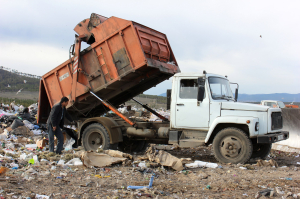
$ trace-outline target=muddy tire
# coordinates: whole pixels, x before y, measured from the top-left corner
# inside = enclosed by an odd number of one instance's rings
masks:
[[[253,148],[251,140],[249,138],[244,131],[241,130],[236,128],[227,128],[222,130],[215,136],[215,137],[213,141],[213,149],[214,155],[217,160],[222,163],[232,163],[236,164],[239,163],[243,164],[249,160],[252,154],[252,150]]]
[[[251,158],[255,158],[266,159],[266,158],[269,154],[271,150],[272,146],[272,143],[268,144],[256,144],[258,143],[254,144],[253,142],[253,152]]]
[[[85,128],[85,129],[83,132],[82,141],[82,145],[83,145],[85,150],[88,151],[95,151],[99,148],[102,148],[103,150],[112,149],[117,149],[117,144],[110,144],[110,140],[109,135],[107,131],[104,126],[98,123],[94,123]]]

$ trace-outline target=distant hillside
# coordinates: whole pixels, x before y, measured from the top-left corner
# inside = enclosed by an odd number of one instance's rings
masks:
[[[163,93],[159,95],[157,96],[161,96],[166,97],[166,93]]]
[[[23,90],[21,91],[39,91],[39,84],[40,80],[39,79],[27,77],[19,75],[9,72],[5,70],[0,69],[0,91],[3,92],[16,92],[21,89]],[[26,80],[26,83],[24,83],[24,80]],[[10,87],[7,86],[10,85]]]
[[[263,100],[276,100],[286,102],[300,102],[300,93],[298,94],[279,93],[273,93],[275,94],[239,94],[238,97],[238,101],[245,102],[259,102]],[[163,93],[158,96],[162,96],[166,97],[166,93]]]
[[[300,102],[300,93],[298,94],[279,93],[278,93],[273,93],[275,94],[254,94],[250,95],[246,94],[239,94],[238,97],[238,101],[247,102],[259,102],[262,100],[276,100],[284,102]]]

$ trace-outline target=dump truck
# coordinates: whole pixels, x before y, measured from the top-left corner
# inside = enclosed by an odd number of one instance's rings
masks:
[[[63,96],[67,96],[70,101],[67,110],[77,122],[78,144],[82,144],[86,150],[95,151],[99,148],[124,150],[129,149],[138,151],[143,150],[148,143],[173,144],[182,147],[192,147],[213,145],[214,154],[217,160],[224,163],[245,163],[251,158],[265,158],[270,152],[272,143],[287,139],[290,133],[282,130],[282,120],[281,109],[237,102],[238,88],[236,89],[234,98],[230,87],[230,83],[227,77],[206,73],[181,73],[177,62],[166,35],[153,29],[138,23],[116,17],[107,18],[93,13],[90,17],[78,23],[74,29],[76,33],[75,42],[70,48],[68,60],[42,76],[39,93],[38,116],[38,123],[45,123],[53,106],[58,103]],[[172,89],[168,91],[168,104],[171,114],[169,119],[162,116],[150,108],[146,108],[160,118],[160,122],[147,122],[129,118],[119,112],[116,107],[164,81],[173,76]],[[108,111],[113,111],[119,116],[117,119],[103,116]],[[81,51],[81,42],[85,42],[91,46]]]

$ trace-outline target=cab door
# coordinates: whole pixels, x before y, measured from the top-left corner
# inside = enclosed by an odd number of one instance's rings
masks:
[[[177,90],[176,94],[175,115],[175,127],[177,128],[204,129],[208,129],[209,119],[209,98],[205,93],[203,101],[198,104],[197,105],[198,83],[198,77],[193,78],[179,77],[179,81],[175,82],[179,85],[176,86]]]

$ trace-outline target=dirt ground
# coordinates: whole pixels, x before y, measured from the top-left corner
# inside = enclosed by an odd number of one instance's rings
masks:
[[[278,168],[270,167],[260,167],[255,165],[256,161],[252,160],[248,165],[239,165],[219,164],[219,168],[200,168],[188,169],[178,172],[170,168],[158,166],[159,167],[142,169],[138,167],[136,162],[129,166],[125,166],[118,164],[105,168],[88,168],[84,166],[70,166],[47,165],[31,166],[23,165],[23,168],[15,170],[9,170],[5,176],[0,176],[0,198],[35,198],[36,194],[50,196],[53,198],[156,198],[255,198],[257,193],[269,188],[274,190],[274,196],[256,196],[260,198],[296,198],[300,198],[300,176],[299,172],[300,168],[300,159],[299,154],[293,153],[286,153],[278,151],[272,151],[269,157],[276,161],[279,166]],[[193,160],[216,162],[209,147],[200,147],[193,149],[177,149],[169,152],[173,155],[182,158],[190,158]],[[155,175],[152,189],[132,190],[127,190],[128,185],[148,186],[151,175]],[[141,154],[133,154],[135,161]],[[241,166],[249,168],[245,170],[240,168]],[[51,169],[54,166],[57,168]]]

